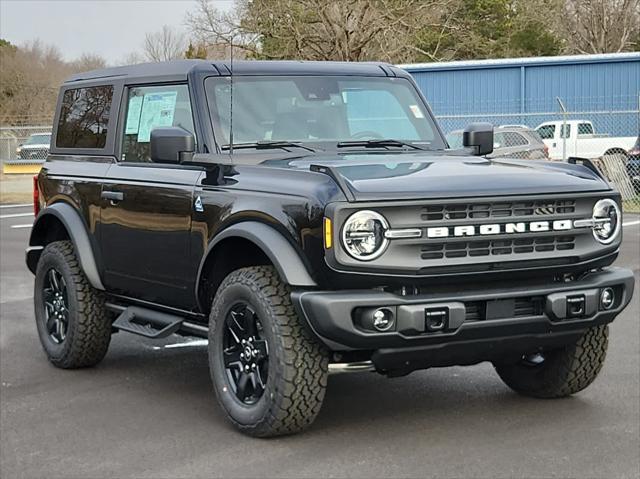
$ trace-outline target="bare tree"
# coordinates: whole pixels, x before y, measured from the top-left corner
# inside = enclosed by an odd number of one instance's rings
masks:
[[[107,62],[98,55],[86,53],[74,61],[64,61],[57,48],[37,41],[15,47],[7,42],[0,42],[0,124],[17,125],[40,123],[49,124],[52,119],[60,86],[65,79],[74,73],[105,67]]]
[[[141,53],[137,51],[132,51],[124,56],[122,59],[117,62],[117,65],[123,66],[124,65],[130,65],[144,63],[148,61],[146,57]]]
[[[569,52],[584,53],[598,53],[619,52],[634,48],[631,46],[640,33],[640,0],[566,0],[564,7],[564,26],[566,30],[566,39]]]
[[[146,58],[150,61],[159,62],[184,58],[184,53],[187,47],[187,43],[183,34],[173,29],[168,25],[164,25],[160,31],[146,34],[143,51]]]
[[[107,65],[106,60],[102,57],[100,55],[88,53],[84,53],[78,60],[74,61],[71,65],[73,69],[79,72],[87,71],[97,69],[105,68]]]
[[[424,27],[446,28],[450,18],[445,12],[458,0],[238,0],[234,10],[226,12],[216,9],[211,0],[198,0],[197,10],[187,16],[187,22],[196,38],[209,44],[231,44],[256,58],[282,59],[291,58],[314,60],[343,60],[354,61],[371,60],[404,61],[413,58],[417,53],[411,48],[415,44],[414,37]]]
[[[73,68],[70,64],[63,61],[60,53],[55,47],[46,45],[39,41],[35,41],[17,48],[9,45],[4,45],[0,47],[0,117],[0,124],[23,124],[52,118],[59,87],[66,77],[73,73]]]

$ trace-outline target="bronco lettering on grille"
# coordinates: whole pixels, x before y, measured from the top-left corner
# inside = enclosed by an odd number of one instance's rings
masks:
[[[514,223],[470,225],[464,225],[448,227],[433,227],[427,228],[427,238],[439,238],[484,235],[509,234],[532,232],[562,231],[571,230],[574,226],[572,220],[558,220],[552,221],[518,222]]]

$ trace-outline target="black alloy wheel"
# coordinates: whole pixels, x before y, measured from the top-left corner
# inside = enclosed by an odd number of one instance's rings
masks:
[[[246,302],[240,301],[232,306],[225,317],[223,341],[223,362],[228,380],[232,390],[239,401],[247,405],[255,404],[264,393],[268,376],[269,361],[267,343],[263,336],[263,327],[253,307]]]
[[[47,271],[43,287],[43,293],[42,297],[44,309],[45,328],[53,342],[60,345],[66,338],[69,325],[69,311],[67,289],[66,283],[61,273],[54,268],[52,268]]]

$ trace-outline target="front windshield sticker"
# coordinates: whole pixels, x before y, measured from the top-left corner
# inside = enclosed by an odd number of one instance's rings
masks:
[[[173,119],[175,110],[177,95],[176,91],[152,93],[144,95],[140,117],[137,142],[149,142],[151,130],[156,127],[171,126],[173,123]]]
[[[135,96],[130,98],[128,107],[126,123],[126,127],[125,134],[129,135],[132,134],[137,134],[139,128],[141,109],[142,111],[143,96]]]
[[[424,115],[422,111],[419,107],[418,105],[409,105],[409,107],[415,117],[420,119],[424,118]]]

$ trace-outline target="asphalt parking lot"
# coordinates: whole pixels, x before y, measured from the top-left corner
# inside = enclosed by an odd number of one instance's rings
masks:
[[[0,476],[4,478],[213,477],[640,477],[640,310],[638,293],[630,306],[611,327],[609,354],[601,375],[591,387],[576,396],[560,400],[536,400],[519,397],[504,386],[488,363],[462,368],[434,369],[391,380],[371,373],[331,377],[324,406],[312,430],[302,435],[266,440],[250,439],[234,431],[225,421],[213,397],[208,374],[206,348],[201,342],[185,346],[183,338],[171,337],[160,344],[122,333],[115,334],[107,358],[95,369],[68,371],[56,369],[47,362],[38,342],[32,311],[32,277],[23,264],[23,251],[29,235],[30,207],[0,208],[0,411]],[[618,264],[633,268],[638,279],[640,263],[640,227],[637,216],[626,217],[625,238]]]

